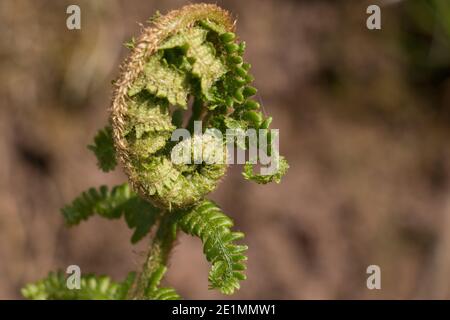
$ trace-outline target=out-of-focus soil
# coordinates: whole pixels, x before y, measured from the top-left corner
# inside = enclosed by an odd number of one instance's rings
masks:
[[[237,34],[247,42],[246,60],[250,61],[264,111],[274,117],[273,128],[280,128],[280,146],[291,167],[281,184],[256,185],[243,180],[240,166],[233,166],[218,189],[211,195],[235,221],[235,228],[245,232],[249,247],[248,278],[234,298],[258,299],[407,298],[450,298],[450,255],[449,142],[450,78],[447,74],[437,82],[412,83],[409,54],[401,46],[403,9],[401,4],[383,7],[383,30],[370,32],[365,26],[366,6],[360,1],[216,1],[234,13],[238,20]],[[76,264],[85,272],[108,274],[119,280],[129,271],[140,268],[148,238],[133,246],[129,241],[131,234],[123,221],[106,221],[96,217],[70,229],[65,228],[59,209],[88,187],[122,182],[126,178],[120,170],[105,175],[96,168],[96,160],[86,147],[96,132],[107,121],[111,92],[111,81],[117,76],[119,63],[128,53],[122,44],[140,31],[137,22],[143,22],[157,10],[165,12],[183,5],[185,1],[78,1],[82,11],[82,30],[72,32],[65,27],[67,1],[0,1],[0,299],[20,298],[20,288],[26,283],[43,277],[50,271]],[[208,263],[203,258],[200,241],[188,236],[181,236],[172,256],[167,282],[186,298],[226,298],[207,288]],[[370,291],[366,286],[366,268],[374,263],[382,269],[382,289]]]

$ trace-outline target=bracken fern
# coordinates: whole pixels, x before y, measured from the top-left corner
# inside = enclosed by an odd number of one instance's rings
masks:
[[[123,283],[115,283],[107,277],[83,276],[80,290],[70,290],[66,287],[64,275],[60,272],[50,274],[47,278],[25,287],[22,292],[25,297],[32,299],[180,299],[173,288],[159,287],[167,268],[168,258],[179,230],[202,240],[204,253],[211,266],[209,276],[210,288],[219,290],[224,294],[232,294],[246,277],[244,273],[247,246],[235,243],[244,237],[244,233],[232,231],[233,222],[214,202],[205,199],[206,195],[217,187],[227,168],[226,164],[208,163],[180,165],[172,162],[171,155],[174,145],[169,141],[173,131],[183,126],[183,117],[192,101],[192,113],[185,126],[192,132],[194,121],[201,120],[204,129],[214,127],[224,133],[228,129],[268,129],[272,119],[259,112],[260,105],[252,98],[257,90],[250,85],[254,78],[249,74],[250,65],[242,60],[246,43],[237,41],[234,31],[235,23],[227,12],[214,5],[198,4],[187,6],[163,16],[158,14],[150,20],[150,26],[144,29],[140,37],[127,43],[132,52],[121,67],[121,74],[115,82],[110,124],[100,131],[88,147],[96,155],[99,168],[106,172],[116,169],[118,159],[128,177],[128,182],[110,189],[104,186],[89,189],[61,210],[67,225],[75,225],[95,214],[111,220],[124,217],[128,226],[134,230],[131,241],[134,243],[145,237],[155,225],[155,232],[142,271],[138,274],[131,273]],[[260,183],[279,182],[288,169],[287,161],[276,153],[278,171],[271,175],[253,174],[253,164],[247,163],[244,167],[244,178]],[[246,141],[236,144],[245,150],[248,146]],[[270,147],[267,153],[277,152]]]

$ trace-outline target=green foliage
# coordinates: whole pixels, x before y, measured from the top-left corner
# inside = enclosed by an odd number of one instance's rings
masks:
[[[130,85],[127,94],[127,112],[124,118],[125,126],[123,136],[127,143],[132,162],[130,177],[153,203],[170,210],[181,209],[194,205],[203,199],[205,195],[215,189],[221,177],[225,174],[226,164],[209,164],[205,162],[199,167],[195,165],[179,166],[173,164],[171,158],[172,147],[168,142],[173,130],[180,125],[181,114],[179,109],[171,113],[169,108],[174,107],[186,109],[189,96],[194,98],[193,111],[187,128],[192,131],[193,120],[202,120],[206,127],[214,127],[225,133],[226,128],[242,128],[267,129],[272,118],[265,118],[259,110],[260,104],[251,98],[258,91],[250,85],[254,78],[249,74],[250,64],[243,62],[245,43],[237,43],[235,35],[211,20],[203,19],[188,28],[184,28],[165,39],[159,44],[156,51],[146,59],[142,72],[138,76]],[[286,170],[280,170],[278,174],[265,180],[278,180]],[[255,177],[250,180],[260,181],[262,178]]]
[[[272,120],[260,112],[260,105],[253,98],[257,91],[251,84],[253,80],[249,63],[244,62],[245,43],[236,41],[231,18],[216,6],[200,4],[188,6],[167,16],[156,15],[150,20],[154,28],[150,37],[156,35],[159,39],[148,39],[148,33],[127,43],[132,52],[119,79],[113,83],[116,87],[111,110],[111,125],[99,131],[89,148],[96,155],[99,168],[107,173],[117,166],[116,157],[121,159],[131,184],[140,194],[133,192],[127,183],[111,188],[102,185],[99,189],[91,188],[60,210],[68,226],[76,225],[94,215],[110,219],[124,218],[128,226],[135,231],[130,242],[135,243],[148,234],[153,225],[157,226],[142,272],[136,277],[131,275],[122,283],[116,283],[105,277],[83,276],[80,290],[67,290],[64,273],[52,273],[45,279],[26,286],[21,292],[29,299],[154,299],[169,300],[181,299],[174,289],[160,286],[178,230],[202,239],[204,253],[211,266],[208,278],[211,289],[217,289],[224,294],[233,294],[245,278],[247,246],[234,243],[243,238],[244,233],[231,231],[234,222],[214,203],[204,199],[206,195],[217,187],[227,168],[226,164],[206,162],[187,164],[174,164],[171,157],[174,145],[169,139],[174,129],[183,127],[183,115],[187,110],[189,101],[193,101],[191,115],[186,127],[192,133],[195,120],[203,120],[204,129],[217,128],[227,140],[226,129],[268,129]],[[260,183],[279,182],[289,167],[284,157],[275,157],[280,160],[277,173],[266,176],[254,174],[251,164],[244,166],[244,178]],[[217,142],[212,139],[202,141],[201,150],[224,148],[225,140]],[[235,142],[243,149],[247,148],[247,141]]]
[[[144,89],[158,98],[166,98],[170,104],[180,106],[186,108],[188,91],[186,76],[183,72],[169,66],[166,60],[162,60],[164,54],[161,52],[152,56],[151,56],[145,66],[142,77],[138,79],[128,93],[130,97]]]
[[[283,157],[279,156],[278,161],[278,170],[273,174],[268,175],[256,174],[253,171],[253,164],[247,162],[244,166],[244,170],[243,175],[245,179],[254,181],[260,184],[266,184],[272,182],[280,183],[282,178],[286,173],[289,167],[288,163]]]
[[[150,203],[144,200],[131,191],[129,185],[125,183],[109,190],[107,186],[102,186],[98,189],[92,188],[84,192],[70,204],[61,209],[63,215],[67,225],[72,226],[77,224],[95,214],[108,219],[117,219],[124,215],[128,226],[135,229],[131,239],[132,243],[136,243],[146,235],[154,224],[161,211],[150,204]]]
[[[66,278],[63,272],[52,272],[45,278],[35,283],[26,285],[21,291],[23,296],[28,299],[37,300],[120,300],[125,298],[132,283],[134,278],[134,273],[130,273],[126,280],[120,283],[112,281],[109,277],[90,275],[82,276],[80,282],[80,289],[68,289],[66,282]]]
[[[161,281],[163,277],[167,270],[167,267],[161,266],[151,275],[148,286],[146,289],[146,297],[151,300],[180,300],[181,298],[176,292],[173,288],[163,287],[159,287]]]
[[[234,225],[232,221],[229,217],[225,215],[217,205],[211,201],[206,200],[187,212],[183,212],[177,222],[178,226],[185,232],[189,234],[200,238],[203,244],[203,250],[207,259],[213,265],[209,274],[210,289],[218,289],[224,294],[233,294],[234,290],[240,288],[239,281],[246,278],[242,271],[246,269],[244,262],[247,259],[245,255],[248,246],[235,244],[232,242],[243,238],[244,234],[240,232],[233,232],[229,229]]]
[[[87,146],[89,150],[93,151],[97,158],[97,165],[102,171],[107,172],[114,170],[117,164],[116,160],[114,144],[112,136],[112,129],[110,126],[106,126],[106,127],[98,131],[97,135],[94,138],[94,144]]]

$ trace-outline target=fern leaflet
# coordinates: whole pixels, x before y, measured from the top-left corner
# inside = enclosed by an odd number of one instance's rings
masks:
[[[282,156],[278,156],[277,163],[278,167],[277,171],[273,174],[261,175],[263,174],[255,174],[253,171],[253,164],[248,162],[244,165],[244,169],[243,173],[242,173],[245,179],[253,181],[259,184],[266,184],[272,182],[280,183],[282,178],[286,173],[289,168],[287,161]]]
[[[36,300],[111,300],[124,299],[135,277],[134,273],[130,273],[125,281],[119,283],[112,281],[108,276],[96,276],[91,274],[81,277],[80,284],[80,289],[69,289],[67,285],[65,276],[63,272],[52,272],[45,278],[35,283],[29,284],[21,290],[22,294],[25,298]]]
[[[153,300],[180,300],[181,298],[176,292],[173,288],[163,287],[159,287],[161,281],[163,277],[167,270],[167,267],[161,266],[151,275],[148,286],[146,290],[146,298]]]
[[[88,149],[92,151],[97,158],[97,165],[102,171],[107,172],[114,170],[117,165],[116,156],[112,134],[112,128],[109,125],[99,131],[94,138],[94,145],[88,145]]]
[[[211,201],[205,200],[192,209],[182,214],[177,222],[179,227],[186,233],[200,238],[203,244],[204,252],[208,261],[213,264],[208,277],[211,289],[218,289],[224,294],[232,294],[234,290],[240,288],[239,281],[247,279],[242,271],[246,269],[244,262],[247,258],[244,254],[248,246],[234,244],[233,241],[243,238],[243,233],[237,232],[233,232],[229,229],[234,225],[232,221],[229,217],[225,215],[217,205]]]
[[[160,214],[160,210],[156,208],[148,202],[139,197],[132,191],[127,183],[113,187],[110,192],[107,186],[102,186],[98,189],[92,188],[84,192],[70,204],[61,209],[63,215],[66,222],[69,226],[75,225],[95,214],[110,219],[117,219],[124,215],[127,223],[130,228],[135,229],[131,242],[135,243],[144,237],[149,231]]]

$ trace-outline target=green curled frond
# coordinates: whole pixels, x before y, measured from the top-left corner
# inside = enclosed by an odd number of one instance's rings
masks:
[[[77,224],[95,214],[108,219],[117,219],[124,215],[126,222],[130,228],[135,229],[131,240],[133,244],[141,239],[148,233],[160,214],[160,210],[156,208],[148,202],[142,199],[129,189],[129,185],[126,183],[113,187],[110,191],[107,186],[102,186],[98,189],[92,188],[84,192],[70,204],[61,209],[62,216],[63,215],[67,225],[72,226]]]
[[[139,194],[161,208],[171,210],[188,208],[203,200],[206,194],[214,190],[226,171],[226,163],[211,164],[206,162],[178,166],[172,162],[171,153],[176,144],[170,141],[173,131],[181,126],[181,113],[189,107],[188,101],[194,100],[192,114],[187,127],[192,132],[193,121],[203,121],[203,130],[214,128],[220,130],[223,137],[227,128],[237,124],[242,128],[265,129],[269,127],[271,118],[264,117],[260,110],[260,105],[253,98],[257,91],[251,84],[254,79],[250,72],[250,64],[243,61],[245,43],[238,40],[234,32],[234,24],[227,13],[214,5],[199,4],[187,6],[178,11],[174,11],[164,16],[157,16],[151,20],[151,26],[145,29],[133,48],[130,56],[123,67],[123,72],[118,80],[112,106],[111,120],[117,152],[133,186]]]
[[[280,155],[277,160],[277,169],[275,173],[271,174],[261,175],[263,174],[256,174],[253,169],[254,165],[249,162],[246,162],[243,173],[242,173],[245,179],[253,181],[259,184],[266,184],[272,182],[280,183],[282,178],[287,172],[289,166],[286,160]]]
[[[203,250],[207,259],[212,265],[209,275],[210,288],[214,289],[218,289],[224,294],[232,294],[235,290],[240,288],[239,281],[247,279],[243,272],[247,268],[244,262],[248,259],[245,255],[248,246],[235,244],[234,241],[242,239],[245,236],[240,232],[232,232],[230,228],[234,225],[229,217],[225,215],[217,205],[211,201],[205,200],[192,209],[181,215],[177,222],[180,229],[189,234],[200,238],[203,244]]]
[[[97,165],[102,171],[107,172],[114,170],[117,164],[116,157],[116,152],[114,147],[114,143],[112,135],[112,128],[109,125],[99,131],[94,138],[94,145],[88,145],[88,149],[92,151],[95,155],[97,159]]]
[[[152,294],[152,300],[181,300],[181,298],[175,290],[175,289],[167,287],[163,287],[165,288],[159,288],[155,290]]]
[[[125,298],[129,290],[134,279],[134,273],[130,273],[125,281],[119,283],[112,281],[108,276],[96,276],[91,274],[80,277],[80,289],[69,289],[67,285],[67,280],[65,274],[61,271],[57,272],[52,272],[45,278],[34,283],[27,285],[20,291],[25,298],[33,300],[121,300]]]

